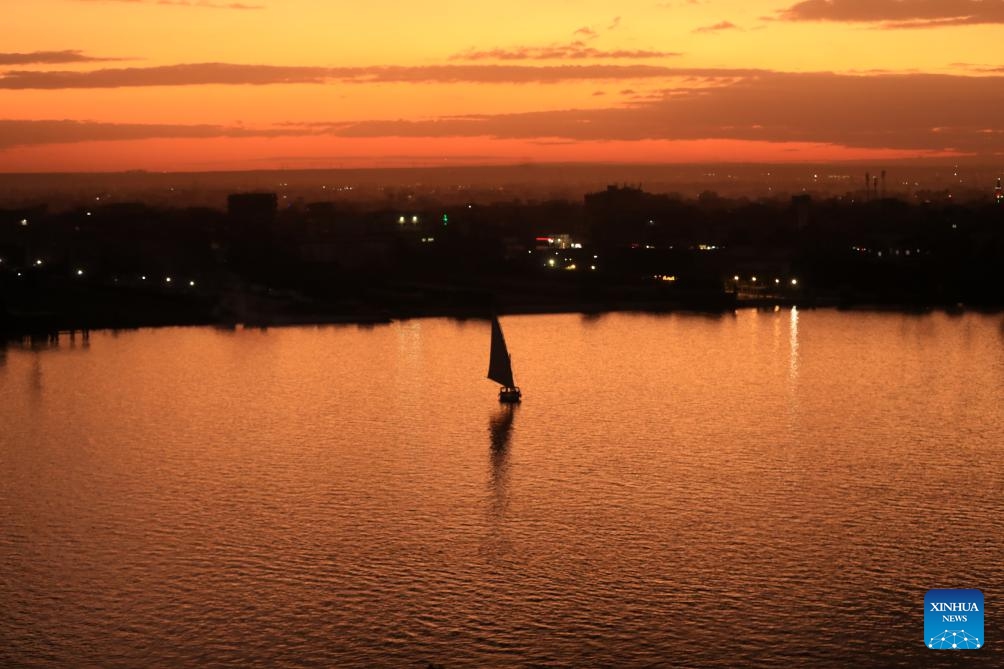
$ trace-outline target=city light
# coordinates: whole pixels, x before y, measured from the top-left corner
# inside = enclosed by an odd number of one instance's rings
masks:
[[[171,283],[172,281],[172,277],[168,276],[165,280],[166,283]]]
[[[189,286],[191,287],[195,287],[196,283],[194,280],[193,280],[189,282]]]
[[[798,285],[798,280],[796,279],[792,279],[791,281],[791,285],[795,286]]]
[[[76,272],[77,276],[83,276],[84,274],[84,270],[82,269],[77,269]]]
[[[20,225],[23,226],[28,226],[29,222],[27,219],[23,219],[20,221]]]

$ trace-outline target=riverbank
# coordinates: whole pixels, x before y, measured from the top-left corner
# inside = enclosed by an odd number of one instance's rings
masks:
[[[744,309],[772,310],[794,308],[865,312],[894,312],[908,314],[945,313],[951,315],[961,315],[968,312],[985,313],[1003,313],[1004,307],[905,303],[850,302],[834,299],[761,299],[754,300],[690,301],[642,300],[622,302],[500,302],[492,306],[418,305],[391,307],[358,307],[336,311],[292,311],[274,310],[243,314],[223,313],[213,304],[201,301],[186,303],[147,303],[144,309],[127,312],[117,309],[63,312],[7,312],[0,320],[0,339],[7,341],[43,342],[57,340],[62,336],[87,338],[92,331],[168,327],[201,326],[225,328],[258,328],[337,325],[373,325],[388,324],[394,321],[427,318],[486,319],[494,315],[571,314],[598,316],[609,313],[638,312],[655,314],[690,313],[718,316]]]

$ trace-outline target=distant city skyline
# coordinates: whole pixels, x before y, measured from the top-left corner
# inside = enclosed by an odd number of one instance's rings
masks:
[[[33,172],[147,170],[188,171],[462,165],[562,162],[654,163],[941,160],[1003,163],[1004,64],[998,48],[1004,27],[1004,0],[754,0],[700,0],[601,2],[512,2],[485,5],[438,0],[418,4],[381,2],[351,6],[317,0],[250,0],[243,2],[196,0],[38,0],[5,7],[6,33],[0,59],[0,172]]]

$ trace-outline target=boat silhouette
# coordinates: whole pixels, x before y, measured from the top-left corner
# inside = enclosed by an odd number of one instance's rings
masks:
[[[487,377],[502,386],[499,392],[499,401],[505,403],[515,403],[521,401],[521,391],[514,381],[511,362],[511,357],[508,351],[500,323],[497,317],[493,317],[492,326],[489,367]]]

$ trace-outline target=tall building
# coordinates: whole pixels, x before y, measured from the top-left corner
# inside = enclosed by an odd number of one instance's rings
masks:
[[[996,204],[1004,204],[1004,187],[1002,187],[1002,179],[998,178],[995,190],[994,197]]]

